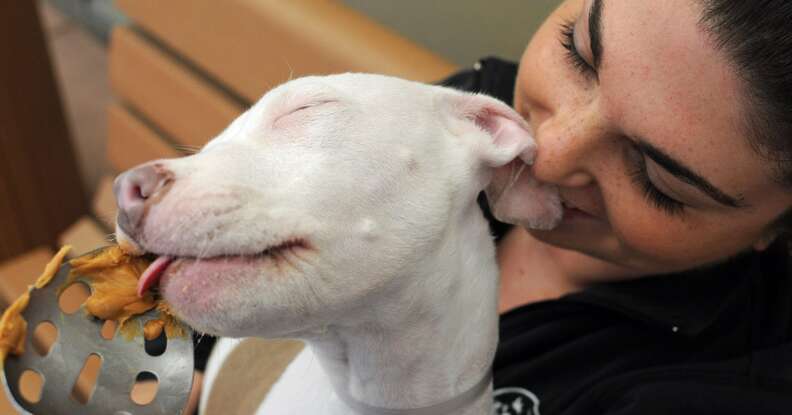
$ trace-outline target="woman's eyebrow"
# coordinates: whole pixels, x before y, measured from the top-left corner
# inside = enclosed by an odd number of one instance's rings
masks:
[[[590,43],[590,48],[595,70],[599,70],[603,49],[601,38],[602,28],[602,22],[603,0],[593,0],[593,2],[588,15],[588,23]]]
[[[734,208],[743,208],[750,207],[744,201],[744,197],[734,197],[727,194],[716,187],[700,175],[696,173],[679,161],[674,159],[669,155],[651,144],[645,140],[640,138],[636,138],[636,144],[639,150],[644,154],[673,175],[677,177],[684,182],[689,184],[697,188],[719,203],[726,206]]]

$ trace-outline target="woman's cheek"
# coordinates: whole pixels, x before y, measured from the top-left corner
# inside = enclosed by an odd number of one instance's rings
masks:
[[[736,254],[750,245],[751,238],[735,228],[726,228],[717,225],[718,220],[710,215],[709,217],[694,213],[686,213],[686,217],[672,217],[637,200],[624,207],[633,209],[637,206],[644,206],[641,210],[623,214],[612,218],[611,223],[613,231],[621,242],[623,250],[630,257],[630,263],[642,263],[648,266],[659,266],[669,269],[683,269],[703,265]]]
[[[622,209],[610,210],[617,213],[611,215],[611,224],[613,231],[625,249],[640,258],[633,258],[641,262],[654,263],[668,263],[685,264],[696,260],[702,253],[701,241],[708,238],[702,238],[701,229],[697,227],[690,221],[670,216],[649,206],[642,200],[635,200],[629,203],[625,203]]]

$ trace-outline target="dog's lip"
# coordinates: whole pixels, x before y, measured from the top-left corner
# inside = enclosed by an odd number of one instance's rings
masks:
[[[141,275],[138,280],[137,293],[138,297],[143,297],[152,286],[156,285],[170,264],[177,260],[203,260],[207,261],[228,258],[269,258],[277,256],[281,251],[299,248],[310,248],[307,240],[303,238],[291,238],[279,243],[273,244],[262,251],[252,254],[248,253],[230,254],[226,254],[209,257],[198,257],[179,255],[157,254],[149,252],[145,255],[154,257],[153,261]]]

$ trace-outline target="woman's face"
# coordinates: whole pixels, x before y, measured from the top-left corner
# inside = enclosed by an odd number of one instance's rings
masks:
[[[568,0],[550,16],[529,44],[520,62],[514,106],[532,125],[540,151],[532,169],[537,179],[559,185],[562,199],[586,213],[567,211],[561,225],[550,231],[530,231],[534,237],[553,245],[575,251],[643,273],[671,272],[715,262],[772,239],[766,227],[792,203],[792,197],[771,179],[771,166],[759,157],[744,134],[741,85],[735,71],[698,25],[701,10],[694,0]]]

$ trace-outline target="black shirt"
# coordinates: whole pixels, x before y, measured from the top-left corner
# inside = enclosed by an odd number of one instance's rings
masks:
[[[746,252],[719,264],[679,273],[645,277],[631,281],[598,284],[559,299],[526,305],[503,314],[500,321],[500,341],[494,364],[495,415],[543,414],[582,415],[723,414],[792,414],[792,286],[788,264],[789,252],[786,240],[779,240],[764,252]],[[517,65],[494,58],[485,58],[472,69],[461,71],[440,83],[464,90],[487,93],[512,105]],[[482,193],[479,202],[497,242],[512,227],[493,219]]]

